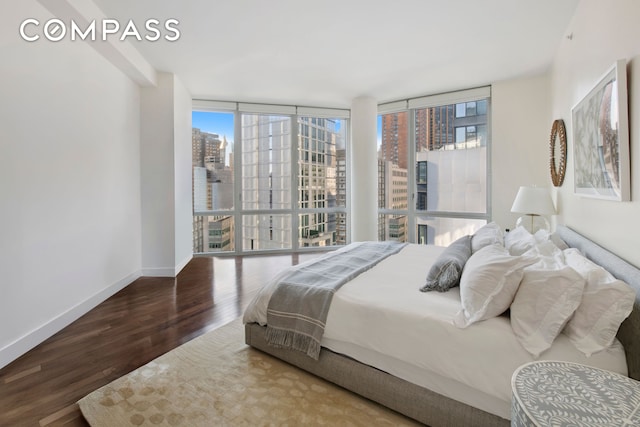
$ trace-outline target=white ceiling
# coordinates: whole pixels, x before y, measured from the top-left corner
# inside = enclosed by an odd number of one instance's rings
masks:
[[[380,102],[484,85],[505,79],[541,73],[549,68],[559,42],[567,35],[570,20],[579,0],[318,0],[314,2],[304,0],[93,0],[107,16],[125,22],[131,18],[138,25],[150,18],[179,20],[180,39],[175,42],[135,42],[137,48],[156,70],[175,73],[195,98],[335,107],[349,107],[354,97],[370,95]]]

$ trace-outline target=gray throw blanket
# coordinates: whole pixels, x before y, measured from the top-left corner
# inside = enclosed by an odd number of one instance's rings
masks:
[[[387,257],[400,251],[407,243],[385,242],[355,243],[330,256],[325,256],[294,269],[279,281],[268,303],[266,340],[270,345],[304,352],[309,356],[317,360],[320,352],[320,341],[324,332],[325,324],[333,294],[345,283],[372,267]]]

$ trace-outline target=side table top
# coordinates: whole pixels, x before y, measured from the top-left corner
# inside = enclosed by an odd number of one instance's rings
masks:
[[[640,426],[640,382],[616,373],[575,363],[560,361],[535,361],[519,367],[512,376],[512,426]]]

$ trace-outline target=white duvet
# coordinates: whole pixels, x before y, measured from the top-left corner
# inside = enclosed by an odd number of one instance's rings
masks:
[[[520,345],[512,331],[509,318],[503,316],[476,323],[465,329],[460,329],[453,325],[453,319],[461,309],[459,287],[444,293],[434,292],[421,293],[418,289],[423,285],[430,265],[445,248],[434,246],[409,244],[400,253],[391,256],[345,285],[335,294],[329,311],[322,346],[343,354],[396,376],[454,399],[505,418],[510,419],[511,377],[516,368],[535,359]],[[627,370],[623,347],[616,341],[610,349],[595,354],[588,358],[574,347],[565,335],[560,334],[550,349],[543,353],[539,359],[565,360],[603,368],[626,375]],[[266,307],[270,293],[268,286],[252,301],[245,314],[244,321],[266,324]],[[340,256],[338,250],[331,256]]]

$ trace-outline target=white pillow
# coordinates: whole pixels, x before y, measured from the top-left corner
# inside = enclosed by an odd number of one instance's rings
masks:
[[[550,233],[547,231],[542,229],[535,232],[534,236],[537,242],[550,241],[555,245],[561,250],[566,250],[569,246],[555,233]]]
[[[541,230],[536,231],[533,235],[537,243],[538,242],[543,242],[551,239],[551,233],[548,231],[544,229],[539,229]]]
[[[567,263],[590,282],[601,284],[614,282],[615,277],[605,269],[588,259],[576,248],[569,248],[563,251],[564,256]]]
[[[515,295],[523,275],[523,268],[535,262],[535,258],[509,255],[508,251],[501,244],[493,244],[482,248],[470,257],[463,270],[460,283],[460,289],[462,308],[454,318],[454,323],[457,327],[464,328],[476,322],[498,316],[508,309]]]
[[[472,253],[474,253],[486,246],[498,243],[499,245],[504,245],[504,234],[498,223],[492,222],[483,226],[476,231],[472,237],[471,243]]]
[[[550,347],[580,303],[585,282],[584,278],[573,269],[566,266],[555,270],[539,269],[534,266],[525,269],[523,277],[510,309],[511,323],[512,328],[519,342],[528,352],[537,357]]]
[[[582,296],[582,300],[573,317],[566,326],[564,331],[576,348],[588,356],[609,347],[613,342],[621,324],[629,315],[633,309],[636,293],[629,285],[622,281],[615,279],[608,271],[587,259],[576,249],[571,248],[564,251],[566,261],[586,279],[586,286]]]
[[[536,244],[536,238],[527,230],[523,226],[519,226],[505,234],[504,243],[506,247],[511,255],[522,255]]]
[[[529,257],[533,257],[537,260],[535,264],[530,267],[531,268],[550,270],[557,270],[567,265],[562,251],[551,241],[545,241],[541,243],[537,243],[522,255]]]
[[[524,253],[536,245],[545,244],[552,244],[560,250],[563,250],[569,247],[560,238],[544,229],[538,230],[535,234],[531,234],[527,229],[522,226],[518,226],[510,232],[505,234],[504,241],[507,248],[512,255],[519,255]]]

